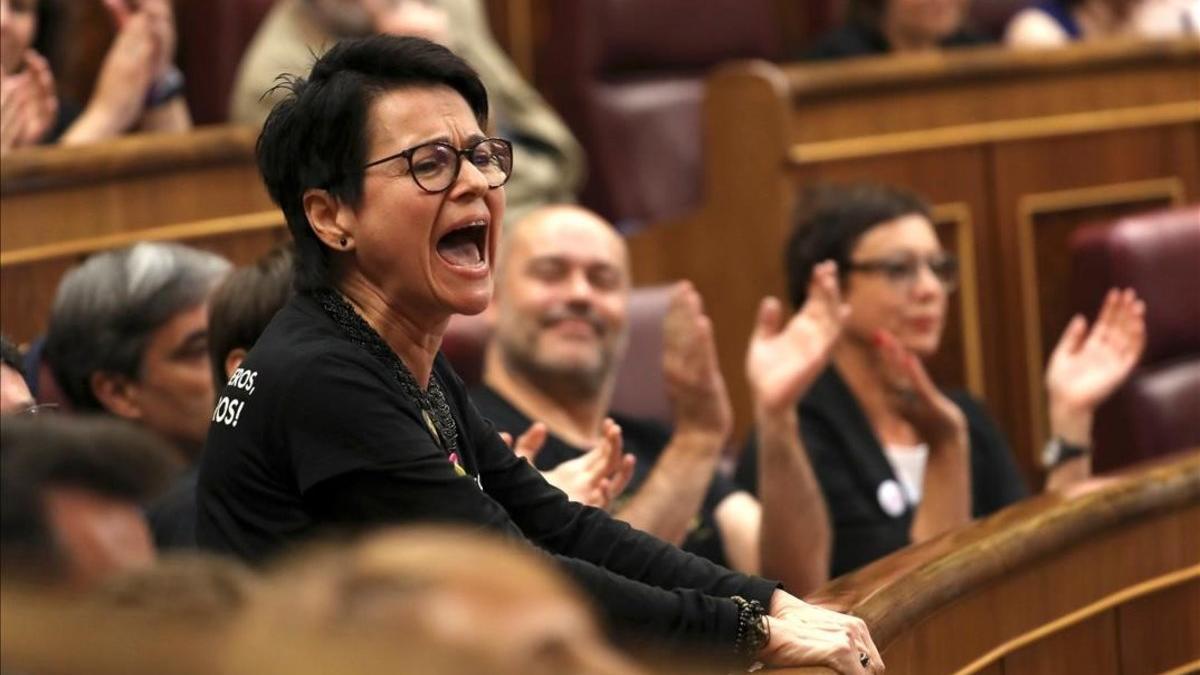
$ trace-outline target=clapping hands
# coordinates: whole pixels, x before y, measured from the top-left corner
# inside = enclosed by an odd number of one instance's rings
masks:
[[[142,0],[134,4],[127,0],[103,0],[117,28],[117,35],[102,64],[92,97],[79,123],[73,125],[64,140],[68,142],[88,142],[116,136],[135,127],[145,112],[147,92],[170,68],[174,58],[176,41],[173,12],[169,0]]]
[[[810,282],[808,298],[803,307],[785,323],[782,304],[775,298],[765,298],[760,307],[756,324],[746,356],[746,372],[756,404],[766,411],[778,412],[793,407],[824,369],[850,309],[842,304],[838,286],[836,265],[830,261],[815,266]]]
[[[919,358],[904,346],[889,332],[880,329],[874,337],[889,403],[900,416],[911,425],[920,437],[933,448],[945,443],[965,440],[967,422],[961,409],[946,397],[932,382]]]
[[[672,403],[676,431],[712,434],[717,439],[713,447],[719,449],[732,430],[733,416],[731,403],[719,365],[714,339],[712,321],[705,315],[701,297],[689,281],[675,284],[663,326],[663,369],[668,395]]]
[[[58,111],[58,103],[53,76],[45,59],[32,50],[27,50],[24,57],[24,67],[20,72],[10,75],[0,73],[0,150],[7,150],[36,144],[43,139],[54,124]]]
[[[623,492],[631,479],[636,460],[632,454],[622,454],[623,446],[620,427],[611,419],[606,419],[603,425],[601,442],[593,449],[577,458],[562,463],[551,470],[542,472],[543,477],[554,486],[566,493],[571,500],[599,508],[608,508],[614,498]],[[544,423],[535,423],[514,441],[508,433],[500,434],[517,455],[524,458],[532,464],[543,448],[548,433]]]

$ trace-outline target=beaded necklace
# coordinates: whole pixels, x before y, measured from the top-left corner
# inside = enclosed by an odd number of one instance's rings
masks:
[[[417,403],[428,431],[443,450],[459,475],[468,475],[459,460],[457,428],[443,391],[435,376],[432,372],[427,390],[422,390],[409,369],[384,341],[380,335],[364,320],[338,291],[331,289],[319,289],[311,292],[323,309],[353,343],[362,348],[388,369],[408,397]]]

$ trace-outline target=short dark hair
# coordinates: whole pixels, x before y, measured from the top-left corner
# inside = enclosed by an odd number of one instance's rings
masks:
[[[7,418],[0,427],[0,545],[4,572],[52,580],[65,570],[65,563],[44,510],[42,495],[50,488],[76,488],[107,497],[143,505],[165,491],[182,467],[181,461],[173,449],[158,437],[125,421],[105,416],[55,416]]]
[[[104,411],[92,388],[91,377],[95,372],[112,372],[138,380],[146,348],[155,331],[178,314],[204,303],[214,287],[230,268],[230,263],[216,254],[173,243],[143,242],[129,247],[95,254],[65,275],[56,292],[43,352],[56,380],[76,410]]]
[[[360,204],[368,143],[367,128],[369,106],[380,94],[405,86],[447,86],[462,95],[482,127],[486,126],[488,111],[487,93],[477,74],[465,61],[443,46],[421,38],[381,35],[340,41],[316,61],[308,77],[282,76],[279,86],[289,94],[275,105],[265,122],[257,144],[258,165],[272,200],[282,208],[296,246],[295,289],[302,291],[329,286],[329,251],[311,229],[302,201],[306,189],[326,189],[332,197],[352,206]]]
[[[22,374],[24,371],[22,354],[16,345],[6,336],[0,334],[0,362]]]
[[[208,344],[214,379],[218,389],[226,382],[225,361],[230,352],[239,348],[248,350],[255,344],[267,325],[292,294],[294,255],[294,247],[289,243],[274,248],[253,265],[236,269],[215,290],[210,301],[208,328]]]
[[[818,185],[806,190],[798,201],[793,220],[793,227],[785,251],[785,274],[787,279],[789,298],[794,307],[799,308],[805,302],[812,269],[823,260],[834,260],[839,268],[839,274],[844,281],[851,253],[862,235],[880,224],[907,215],[920,215],[932,220],[928,205],[916,194],[899,188],[869,183],[840,185]]]

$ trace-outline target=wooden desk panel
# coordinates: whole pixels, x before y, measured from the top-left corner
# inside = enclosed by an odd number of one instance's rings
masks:
[[[1064,495],[1044,495],[1016,505],[971,526],[899,552],[815,591],[808,600],[860,615],[869,624],[891,674],[1064,673],[1161,673],[1200,660],[1200,536],[1200,453],[1197,449],[1107,478],[1094,479]],[[822,672],[818,668],[784,672]]]
[[[7,154],[0,168],[0,251],[9,251],[211,218],[258,212],[272,208],[254,161],[255,131],[239,127],[208,127],[184,134],[141,134],[87,146],[61,146],[24,149]]]
[[[92,253],[131,245],[141,241],[174,241],[221,254],[236,264],[249,264],[279,243],[289,238],[281,211],[274,210],[247,215],[214,219],[131,232],[94,237],[39,247],[33,247],[0,254],[0,327],[6,335],[20,344],[44,334],[58,284],[64,274]]]

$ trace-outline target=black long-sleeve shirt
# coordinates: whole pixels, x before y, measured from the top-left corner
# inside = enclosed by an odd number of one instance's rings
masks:
[[[387,523],[430,522],[466,523],[528,540],[558,557],[564,569],[587,590],[617,630],[655,635],[669,641],[733,645],[736,633],[736,608],[728,598],[736,594],[768,604],[776,583],[726,570],[636,530],[598,510],[571,502],[526,462],[512,453],[469,400],[463,384],[440,354],[432,372],[445,393],[458,431],[458,470],[427,429],[419,409],[387,368],[353,342],[310,296],[298,295],[277,315],[218,398],[198,479],[196,536],[199,546],[257,562],[324,529]]]

